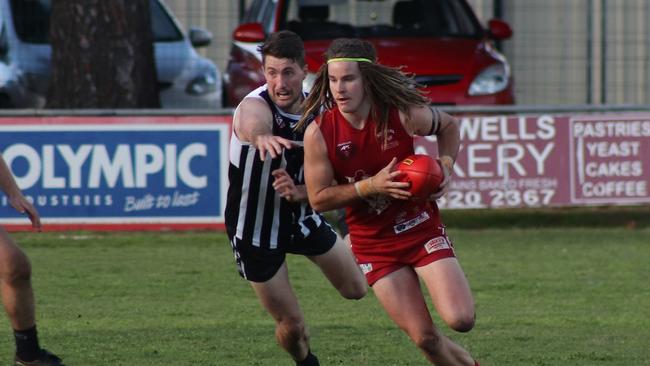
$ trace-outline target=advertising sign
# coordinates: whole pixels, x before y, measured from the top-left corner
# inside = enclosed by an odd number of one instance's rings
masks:
[[[649,186],[650,178],[650,118],[643,119],[621,116],[600,116],[598,117],[578,117],[570,119],[571,173],[571,201],[576,203],[591,204],[616,203],[633,203],[650,202]]]
[[[22,117],[0,118],[0,151],[13,172],[19,186],[40,212],[46,230],[89,229],[142,230],[224,228],[224,213],[227,190],[228,144],[232,116],[222,116],[102,117]],[[578,115],[459,116],[461,144],[449,192],[438,202],[441,208],[497,208],[641,204],[650,203],[650,114],[618,114]],[[0,221],[10,229],[29,228],[29,220],[11,207],[6,196],[0,194]],[[416,152],[437,156],[435,137],[416,138]]]
[[[449,193],[438,202],[441,207],[452,208],[523,207],[619,204],[638,204],[650,202],[648,184],[650,177],[650,115],[629,115],[625,117],[613,115],[583,116],[564,116],[541,115],[537,116],[470,116],[460,118],[461,145]],[[437,156],[437,148],[434,137],[416,139],[416,152]]]
[[[21,119],[0,125],[0,147],[3,156],[25,196],[34,203],[47,227],[73,228],[80,224],[82,228],[109,226],[140,229],[222,227],[227,181],[227,144],[230,127],[229,118],[194,116],[184,117],[75,117],[40,119]],[[28,224],[27,218],[19,216],[8,203],[6,196],[1,196],[0,205],[2,223]]]

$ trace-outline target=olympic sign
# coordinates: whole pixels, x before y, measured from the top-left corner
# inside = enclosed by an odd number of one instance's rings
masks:
[[[5,160],[13,172],[19,186],[27,198],[32,201],[41,214],[46,229],[158,229],[222,228],[227,184],[227,146],[230,130],[230,116],[193,116],[177,117],[165,116],[161,117],[61,117],[0,119],[0,149]],[[5,195],[0,200],[0,219],[4,224],[23,226],[29,221],[15,213]]]
[[[642,204],[650,201],[650,114],[600,115],[570,116],[540,115],[536,116],[474,116],[460,117],[461,147],[454,170],[455,175],[449,192],[439,203],[443,208],[529,207]],[[437,156],[436,139],[427,137],[416,139],[416,152]]]

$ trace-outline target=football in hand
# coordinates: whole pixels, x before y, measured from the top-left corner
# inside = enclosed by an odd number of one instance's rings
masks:
[[[396,179],[399,181],[411,183],[408,189],[412,195],[411,200],[424,200],[429,198],[431,194],[437,192],[444,178],[444,174],[439,162],[427,155],[415,154],[406,158],[397,164],[397,170],[404,173]]]

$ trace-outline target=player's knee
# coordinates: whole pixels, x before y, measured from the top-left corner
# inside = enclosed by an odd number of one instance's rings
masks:
[[[412,337],[413,341],[416,345],[420,349],[429,356],[434,357],[440,353],[442,346],[442,339],[439,334],[432,330],[433,331],[426,331],[422,333],[416,335]]]
[[[294,317],[291,317],[280,320],[277,324],[276,331],[276,335],[282,343],[286,343],[293,344],[297,343],[303,339],[307,339],[308,337],[305,324],[303,319]]]
[[[17,283],[28,281],[31,279],[31,265],[27,256],[22,253],[15,253],[5,260],[2,266],[2,270],[1,275],[4,282],[12,284]]]
[[[470,313],[459,315],[455,317],[450,321],[447,322],[448,326],[454,330],[458,332],[469,332],[474,327],[475,321],[475,313]]]
[[[342,296],[347,299],[354,300],[358,300],[363,298],[367,293],[368,289],[365,280],[363,281],[355,281],[348,284],[339,290]]]

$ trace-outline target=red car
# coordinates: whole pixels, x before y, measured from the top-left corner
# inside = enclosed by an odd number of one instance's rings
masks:
[[[309,73],[304,86],[310,88],[316,72],[323,60],[322,56],[332,39],[342,37],[358,37],[372,42],[377,50],[379,62],[391,66],[403,66],[403,70],[414,74],[418,82],[425,88],[433,104],[446,105],[490,105],[514,103],[512,75],[506,58],[493,47],[493,40],[508,39],[512,33],[510,26],[503,21],[494,19],[488,22],[488,29],[483,28],[466,0],[286,0],[254,0],[248,9],[241,24],[234,32],[230,58],[224,76],[225,106],[234,106],[250,91],[264,83],[261,67],[261,57],[256,47],[272,32],[284,29],[293,30],[304,39]]]

